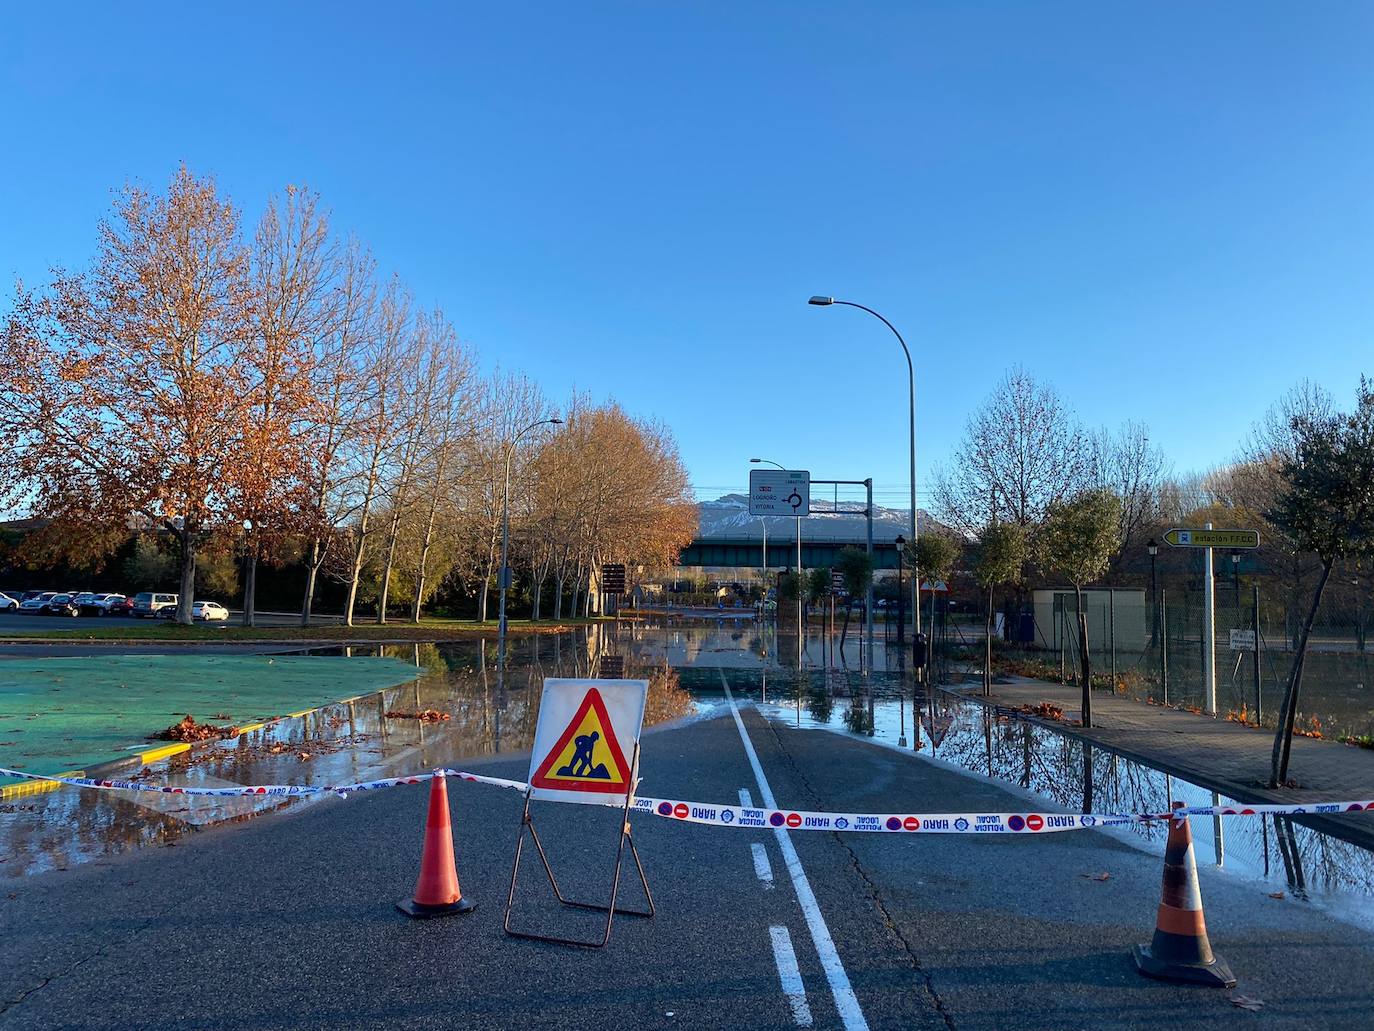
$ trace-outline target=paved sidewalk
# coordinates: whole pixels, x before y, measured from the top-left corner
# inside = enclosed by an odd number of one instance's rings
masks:
[[[1093,692],[1093,728],[1088,730],[1055,723],[1056,728],[1240,801],[1277,804],[1374,798],[1374,751],[1323,740],[1295,736],[1288,774],[1298,788],[1267,789],[1273,732],[1199,714],[1152,705],[1097,691]],[[1062,708],[1068,719],[1077,720],[1081,714],[1080,687],[1017,677],[993,683],[991,703],[1012,707],[1048,701]],[[1310,826],[1368,848],[1374,848],[1374,820],[1369,817],[1320,817],[1304,818]],[[981,688],[974,684],[957,692],[981,699]]]

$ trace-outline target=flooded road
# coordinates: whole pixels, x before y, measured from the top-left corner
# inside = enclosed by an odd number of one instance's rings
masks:
[[[714,711],[723,704],[721,670],[737,697],[751,698],[768,718],[796,727],[859,736],[908,754],[913,762],[934,762],[1015,787],[1044,809],[1102,813],[1163,812],[1174,801],[1200,805],[1235,801],[1039,724],[999,717],[975,699],[943,692],[913,700],[901,674],[883,668],[888,657],[876,641],[874,669],[866,670],[853,636],[845,652],[815,634],[807,640],[798,674],[796,638],[750,622],[681,620],[658,625],[628,623],[512,640],[505,683],[498,682],[494,644],[486,641],[328,649],[327,653],[402,659],[420,672],[412,682],[275,724],[244,737],[195,749],[144,772],[149,781],[189,785],[342,783],[414,772],[529,749],[543,678],[554,676],[595,676],[605,654],[624,656],[626,676],[651,680],[646,725]],[[310,800],[205,799],[63,789],[0,804],[0,870],[13,875],[99,861],[145,847],[167,846],[202,827],[229,824]],[[1374,853],[1282,817],[1194,819],[1197,859],[1328,910],[1342,918],[1374,929]],[[1161,849],[1165,827],[1149,822],[1120,831],[1151,851]],[[449,714],[449,719],[428,724],[407,715],[428,710]]]

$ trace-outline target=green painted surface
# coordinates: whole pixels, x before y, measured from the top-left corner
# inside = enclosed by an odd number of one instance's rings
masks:
[[[83,768],[165,744],[147,738],[191,713],[198,722],[245,725],[382,689],[409,680],[419,672],[414,666],[394,658],[230,655],[114,656],[0,659],[0,766],[44,774]]]

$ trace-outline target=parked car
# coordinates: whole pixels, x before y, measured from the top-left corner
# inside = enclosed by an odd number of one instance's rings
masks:
[[[100,607],[102,615],[111,615],[116,614],[116,609],[124,604],[127,600],[123,594],[113,593],[101,595]]]
[[[35,590],[29,590],[24,592],[18,597],[21,604],[25,602],[41,596],[45,594],[53,594],[58,592]]]
[[[220,604],[210,601],[196,601],[192,608],[192,616],[193,620],[210,621],[226,621],[229,616],[228,610]]]
[[[156,617],[167,609],[174,610],[167,615],[173,615],[179,599],[178,594],[150,592],[142,592],[135,596],[131,614],[137,618]]]
[[[56,594],[49,598],[41,610],[41,614],[48,615],[74,617],[78,615],[79,611],[74,599],[75,595],[67,594]]]
[[[14,597],[6,593],[0,592],[0,613],[5,613],[17,611],[19,606],[19,601]]]
[[[56,597],[57,592],[26,592],[20,603],[19,611],[32,614],[41,614],[50,599]]]
[[[107,603],[109,599],[121,596],[103,592],[87,592],[76,596],[74,601],[81,615],[88,615],[103,616],[107,614]]]
[[[111,595],[112,600],[109,604],[107,610],[107,614],[111,616],[120,616],[131,617],[134,605],[134,598],[129,596],[121,595]]]

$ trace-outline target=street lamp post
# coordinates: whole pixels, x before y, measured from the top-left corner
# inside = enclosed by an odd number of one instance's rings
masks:
[[[802,636],[803,602],[801,577],[802,567],[802,530],[801,517],[797,516],[796,521],[796,581],[798,628],[798,640],[797,653],[798,671],[801,671],[802,651]],[[749,459],[751,464],[768,464],[774,466],[780,470],[786,471],[786,467],[775,461],[754,457]],[[766,517],[763,517],[765,528],[766,535]],[[765,561],[766,559],[766,536],[765,538]]]
[[[914,548],[918,539],[916,492],[916,478],[914,400],[914,371],[909,349],[895,326],[879,313],[861,304],[825,296],[812,296],[807,303],[818,306],[844,305],[857,308],[866,312],[884,323],[897,339],[902,348],[908,367],[909,404],[910,520],[911,541]],[[919,600],[919,589],[920,571],[914,567],[911,586],[913,619],[913,650],[918,647],[921,626]]]
[[[504,483],[502,505],[502,538],[499,580],[498,639],[498,681],[504,686],[504,677],[506,654],[507,620],[506,611],[507,593],[511,577],[508,564],[509,522],[508,503],[512,460],[515,448],[524,435],[543,425],[561,425],[563,421],[556,417],[537,421],[525,427],[507,444],[504,467]]]

